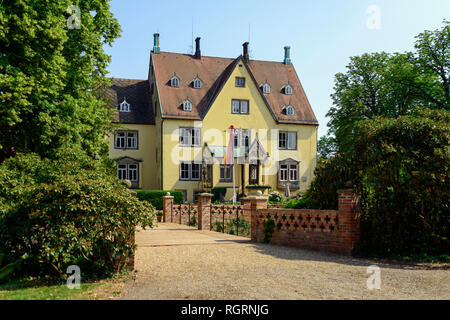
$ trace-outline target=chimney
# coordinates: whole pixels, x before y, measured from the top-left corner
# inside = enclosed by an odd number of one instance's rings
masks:
[[[200,43],[200,39],[202,38],[198,37],[195,40],[196,44],[195,57],[195,59],[201,59]]]
[[[249,61],[249,57],[248,48],[249,42],[245,42],[243,45],[243,55],[244,61],[248,63]]]
[[[284,57],[284,64],[287,65],[291,65],[290,52],[290,46],[285,46],[284,48],[285,52]]]
[[[157,54],[160,53],[159,40],[159,33],[154,33],[153,36],[154,36],[154,40],[153,53]]]

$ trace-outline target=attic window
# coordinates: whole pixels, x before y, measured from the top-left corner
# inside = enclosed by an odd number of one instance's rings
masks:
[[[192,111],[192,102],[188,99],[187,99],[183,101],[183,111]]]
[[[262,85],[262,89],[264,94],[270,94],[271,89],[270,85],[266,82],[263,84]]]
[[[284,107],[284,108],[286,115],[292,116],[293,114],[294,116],[294,109],[292,105],[288,105]]]
[[[126,101],[125,97],[122,103],[120,103],[119,108],[119,112],[130,112],[130,104],[126,102]]]
[[[200,89],[202,86],[202,82],[198,77],[194,79],[193,82],[193,88],[198,89]]]
[[[292,95],[293,93],[293,89],[291,85],[289,84],[287,84],[284,88],[284,93],[287,95]]]
[[[180,81],[178,77],[174,74],[170,80],[170,83],[171,87],[175,87],[178,88],[179,86]]]

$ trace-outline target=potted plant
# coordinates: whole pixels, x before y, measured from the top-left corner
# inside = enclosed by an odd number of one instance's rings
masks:
[[[163,213],[162,211],[157,211],[156,215],[157,217],[157,221],[160,222],[162,221]]]
[[[267,194],[267,190],[271,189],[271,186],[265,185],[249,185],[245,188],[249,190],[249,195],[257,195],[257,192],[260,191],[261,191],[262,195]]]

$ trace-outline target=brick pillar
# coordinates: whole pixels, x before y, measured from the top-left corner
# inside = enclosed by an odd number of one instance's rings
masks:
[[[258,210],[265,209],[267,209],[268,205],[268,198],[267,196],[263,196],[261,191],[257,191],[258,195],[256,196],[251,196],[247,198],[250,199],[251,225],[251,237],[252,241],[257,241],[257,227],[256,223],[258,214],[259,214]]]
[[[337,191],[338,195],[338,234],[341,253],[350,255],[355,252],[355,247],[359,241],[360,233],[360,196],[353,191],[353,189],[342,189]]]
[[[198,195],[198,230],[210,230],[210,218],[211,200],[213,195],[209,193],[203,193]]]
[[[245,221],[250,223],[251,221],[251,202],[250,198],[246,197],[247,198],[241,198],[240,201],[242,205],[243,209],[244,219]]]
[[[172,206],[174,201],[174,197],[172,196],[170,196],[170,192],[167,192],[166,196],[163,196],[163,222],[174,222],[171,220],[171,216]]]

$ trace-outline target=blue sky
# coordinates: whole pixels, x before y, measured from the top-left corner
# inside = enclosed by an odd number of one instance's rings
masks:
[[[287,45],[291,46],[291,58],[313,109],[319,121],[319,136],[326,135],[328,119],[324,116],[332,105],[330,95],[333,91],[334,75],[339,72],[344,72],[350,57],[368,52],[401,52],[413,50],[414,37],[424,30],[433,30],[441,27],[444,18],[450,21],[450,0],[329,0],[257,1],[211,0],[183,1],[113,0],[111,3],[112,11],[121,25],[123,30],[121,38],[117,39],[112,48],[106,48],[106,52],[112,56],[112,61],[108,69],[112,77],[139,79],[147,79],[149,58],[153,43],[153,32],[160,32],[160,46],[162,51],[185,53],[191,52],[192,35],[192,19],[194,23],[194,38],[200,35],[202,56],[236,57],[241,54],[243,42],[250,40],[250,57],[257,60],[282,61],[284,53],[283,47]],[[367,8],[375,4],[380,11],[379,29],[369,29],[366,23],[374,13],[367,13]]]

